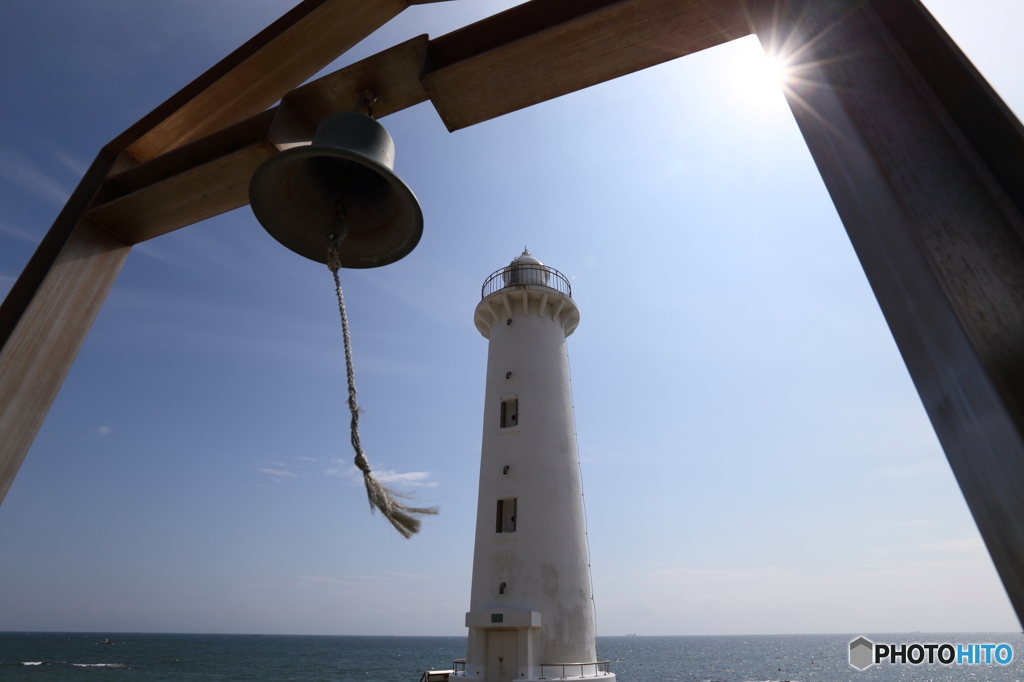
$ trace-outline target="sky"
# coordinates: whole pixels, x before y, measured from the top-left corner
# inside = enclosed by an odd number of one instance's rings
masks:
[[[487,345],[471,322],[483,280],[526,247],[570,278],[582,323],[568,341],[600,635],[648,635],[1006,631],[1020,628],[838,217],[757,41],[749,37],[449,134],[428,102],[382,119],[396,143],[396,171],[418,195],[426,221],[423,239],[410,257],[380,269],[343,272],[367,456],[384,481],[442,509],[408,542],[369,510],[348,443],[342,344],[330,273],[278,245],[243,208],[135,246],[0,510],[0,630],[421,635],[462,635],[468,606]],[[6,293],[100,147],[289,8],[288,0],[181,0],[156,4],[115,0],[9,0],[0,34],[0,294]],[[929,8],[1017,114],[1024,112],[1022,4],[1013,0],[925,0]],[[331,71],[423,32],[435,37],[516,3],[467,0],[412,7],[343,56]]]

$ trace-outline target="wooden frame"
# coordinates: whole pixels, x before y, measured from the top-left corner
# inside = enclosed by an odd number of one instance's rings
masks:
[[[131,247],[135,244],[246,204],[248,180],[258,164],[283,149],[308,142],[317,123],[331,112],[350,109],[368,87],[379,96],[374,111],[380,117],[429,99],[449,130],[456,130],[748,34],[755,33],[766,50],[786,59],[803,84],[785,95],[843,221],[1019,618],[1024,617],[1024,132],[1024,128],[917,0],[533,0],[433,40],[421,35],[301,87],[296,87],[414,1],[402,0],[305,0],[102,149],[0,308],[0,500],[6,493]]]

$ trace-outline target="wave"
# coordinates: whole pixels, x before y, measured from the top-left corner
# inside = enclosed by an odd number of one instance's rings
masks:
[[[71,665],[75,667],[115,667],[113,668],[122,667],[126,667],[126,664],[118,663],[98,663],[88,664],[72,663]]]
[[[102,667],[117,668],[128,667],[128,665],[123,663],[67,663],[63,661],[58,662],[36,661],[23,661],[20,665],[27,666],[38,666],[47,665],[45,666],[55,665],[59,666],[68,665],[75,667]]]

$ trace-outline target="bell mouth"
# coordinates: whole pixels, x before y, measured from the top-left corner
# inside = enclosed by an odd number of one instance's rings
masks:
[[[345,234],[337,247],[341,266],[347,268],[370,268],[390,264],[409,254],[419,242],[423,228],[422,210],[412,191],[391,169],[372,158],[355,151],[331,146],[308,145],[289,149],[268,159],[253,174],[249,188],[250,205],[257,219],[270,235],[287,248],[313,261],[326,263],[330,235]]]

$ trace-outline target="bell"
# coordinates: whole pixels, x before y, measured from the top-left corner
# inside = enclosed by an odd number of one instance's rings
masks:
[[[366,268],[383,266],[399,260],[412,251],[421,238],[423,226],[422,211],[412,191],[393,171],[394,143],[386,129],[370,116],[353,111],[332,114],[320,123],[310,146],[293,147],[268,159],[254,172],[249,187],[250,204],[257,219],[270,235],[289,249],[314,261],[327,263],[327,247],[333,243],[339,254],[341,267]]]

